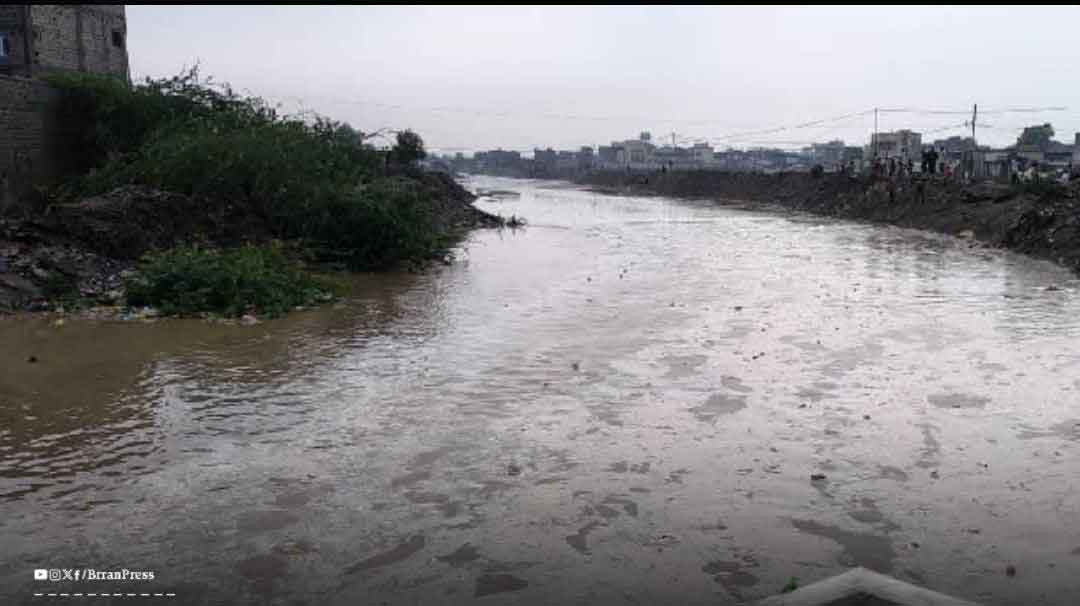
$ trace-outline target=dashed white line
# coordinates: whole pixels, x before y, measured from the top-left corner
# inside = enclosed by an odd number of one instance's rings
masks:
[[[33,597],[125,597],[177,597],[175,593],[120,593],[85,593],[87,594],[79,593],[72,594],[66,593],[33,593]]]

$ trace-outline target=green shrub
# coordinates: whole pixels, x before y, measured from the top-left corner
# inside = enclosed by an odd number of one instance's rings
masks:
[[[277,118],[276,112],[261,100],[243,98],[237,95],[227,86],[216,86],[208,79],[203,81],[195,67],[172,78],[147,79],[141,84],[133,85],[113,77],[87,73],[61,72],[44,76],[48,82],[61,91],[59,111],[60,124],[74,144],[70,146],[69,169],[76,175],[100,166],[107,161],[136,150],[157,130],[175,121],[199,117],[228,115],[238,123],[265,124]]]
[[[150,305],[168,315],[187,315],[212,311],[232,318],[249,312],[276,316],[302,305],[309,305],[332,297],[327,287],[306,273],[276,246],[249,246],[222,251],[193,247],[179,247],[146,257],[134,275],[126,281],[127,301],[130,306]]]
[[[277,238],[302,239],[320,259],[341,262],[353,269],[374,269],[431,256],[446,244],[430,208],[437,193],[424,185],[421,175],[394,177],[386,175],[384,155],[365,143],[363,135],[345,124],[319,118],[311,122],[279,116],[260,99],[239,96],[227,89],[200,82],[195,71],[170,79],[133,86],[84,75],[69,77],[65,85],[70,105],[89,118],[83,137],[89,146],[108,152],[109,159],[68,187],[68,197],[99,195],[122,185],[137,184],[234,205],[263,220]],[[401,135],[396,154],[414,161],[423,154],[423,141],[410,131]]]

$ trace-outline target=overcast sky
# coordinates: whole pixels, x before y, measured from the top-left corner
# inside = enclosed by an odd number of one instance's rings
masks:
[[[1080,8],[1019,6],[943,7],[678,7],[132,6],[127,9],[132,76],[171,76],[197,61],[206,75],[283,104],[288,111],[302,106],[369,131],[385,127],[415,129],[433,150],[568,148],[634,137],[644,129],[668,141],[711,140],[716,147],[800,143],[838,138],[863,145],[874,128],[873,111],[812,127],[767,134],[733,135],[866,112],[874,107],[966,112],[979,103],[979,142],[1005,144],[1015,140],[1016,128],[1050,120],[1059,139],[1071,143],[1080,126]],[[966,114],[880,113],[879,129],[944,129],[923,139],[970,133]],[[1067,107],[1067,111],[1036,113],[992,113],[1001,109]]]

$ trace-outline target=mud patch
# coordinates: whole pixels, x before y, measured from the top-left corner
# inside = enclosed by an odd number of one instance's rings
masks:
[[[750,556],[744,556],[738,561],[727,561],[719,560],[708,563],[702,567],[702,571],[713,576],[715,582],[719,583],[731,594],[738,598],[742,598],[741,592],[747,588],[757,585],[759,581],[757,576],[747,571],[747,568],[756,568],[759,564]]]
[[[428,471],[420,470],[396,477],[391,480],[391,488],[394,489],[401,487],[411,486],[417,483],[427,480],[431,478],[431,473]]]
[[[682,484],[684,476],[690,473],[690,470],[685,468],[681,468],[670,473],[665,480],[665,484]]]
[[[719,416],[724,415],[732,414],[746,408],[746,396],[732,396],[717,393],[712,395],[702,404],[696,407],[689,409],[699,421],[710,423],[716,420]]]
[[[886,533],[901,529],[899,526],[884,516],[881,511],[877,508],[876,503],[873,499],[867,498],[863,498],[859,501],[862,508],[848,511],[848,515],[859,522],[870,525],[880,525],[879,530]]]
[[[528,582],[512,575],[506,574],[486,574],[477,578],[474,595],[476,598],[494,594],[521,590],[528,586]]]
[[[590,553],[587,543],[587,537],[590,532],[603,524],[594,521],[579,529],[576,534],[565,537],[566,542],[579,553],[586,554]]]
[[[334,492],[330,487],[316,487],[305,490],[299,490],[278,495],[275,499],[275,505],[289,509],[296,509],[308,504],[312,500],[316,498]]]
[[[727,389],[741,393],[749,393],[753,391],[752,389],[744,385],[739,377],[731,376],[724,376],[721,380],[721,385]]]
[[[620,461],[615,463],[614,463],[607,468],[607,471],[618,473],[626,473],[629,468],[627,461]]]
[[[984,397],[969,394],[957,393],[944,393],[940,394],[932,394],[927,396],[928,403],[940,408],[963,408],[967,409],[976,408],[984,408],[990,400]]]
[[[615,496],[610,496],[604,499],[603,503],[611,505],[620,505],[627,514],[633,517],[637,517],[638,513],[638,507],[635,501]]]
[[[410,501],[419,504],[445,503],[449,500],[449,496],[443,494],[427,492],[406,492],[405,497]]]
[[[251,533],[262,533],[281,529],[296,523],[301,519],[296,515],[284,510],[267,510],[242,513],[236,520],[236,527],[239,531]]]
[[[406,541],[391,549],[361,561],[345,569],[345,574],[351,574],[360,571],[369,570],[401,562],[422,550],[426,543],[425,537],[421,535],[415,535]]]
[[[275,545],[272,550],[275,554],[285,556],[301,556],[310,554],[318,551],[312,544],[304,540],[296,540],[294,541],[288,541]]]
[[[1080,420],[1067,420],[1044,429],[1025,428],[1016,434],[1018,439],[1026,440],[1047,437],[1055,437],[1066,440],[1080,442]]]
[[[478,496],[485,500],[489,500],[495,495],[514,488],[514,485],[505,482],[494,480],[481,482],[482,486],[475,491]]]
[[[275,580],[279,579],[285,575],[288,569],[288,563],[283,559],[270,555],[259,555],[241,561],[236,564],[235,569],[241,576],[253,582],[256,589],[262,593],[270,593]]]
[[[909,481],[909,475],[900,468],[886,465],[879,465],[878,467],[879,477],[883,479],[893,480],[903,482]]]
[[[478,550],[469,543],[465,543],[455,551],[444,556],[436,556],[437,560],[448,564],[454,567],[461,567],[468,563],[481,558]]]
[[[602,517],[606,519],[612,519],[617,517],[621,514],[616,510],[611,508],[605,505],[597,505],[595,508],[596,513],[598,513]]]
[[[916,466],[924,469],[937,466],[939,462],[939,457],[941,450],[941,445],[936,439],[933,433],[937,428],[929,424],[923,424],[919,426],[922,430],[923,435],[924,447],[921,452],[920,460],[916,462]]]
[[[624,426],[624,422],[621,419],[621,413],[614,411],[608,406],[601,406],[593,405],[586,408],[599,420],[610,426],[619,427]]]
[[[857,533],[809,520],[792,520],[792,524],[800,531],[829,539],[839,544],[844,549],[838,557],[838,563],[847,566],[862,566],[881,573],[891,572],[896,555],[891,543],[886,537],[865,533]]]
[[[690,355],[688,356],[666,356],[660,359],[661,362],[669,366],[669,370],[665,376],[667,378],[681,378],[694,375],[698,373],[698,369],[707,362],[707,357],[703,355]]]
[[[804,400],[808,400],[815,403],[819,402],[830,395],[817,389],[809,388],[802,388],[794,394],[799,398]]]
[[[828,377],[838,379],[864,365],[870,365],[873,361],[882,358],[885,351],[884,347],[876,343],[867,343],[837,353],[833,360],[821,367],[821,372]]]
[[[451,452],[457,450],[457,447],[442,447],[422,452],[414,456],[409,463],[409,467],[425,467],[430,465]]]

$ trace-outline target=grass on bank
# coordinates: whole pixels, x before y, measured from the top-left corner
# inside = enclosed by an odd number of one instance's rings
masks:
[[[166,315],[192,315],[207,312],[233,318],[249,313],[273,317],[284,314],[299,306],[314,305],[334,298],[333,287],[327,282],[314,278],[284,254],[280,247],[247,245],[239,248],[219,250],[188,246],[177,247],[164,252],[147,256],[133,276],[126,280],[127,301],[130,306],[153,306]]]

